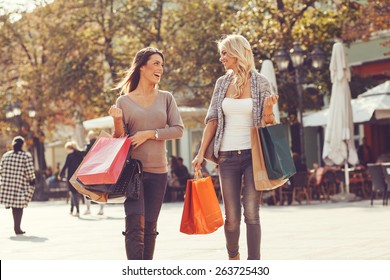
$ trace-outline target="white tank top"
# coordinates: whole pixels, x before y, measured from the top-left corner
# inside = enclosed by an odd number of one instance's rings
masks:
[[[224,98],[222,104],[222,108],[224,116],[224,131],[220,148],[220,151],[225,151],[240,150],[251,149],[251,144],[250,129],[253,125],[253,119],[252,115],[253,103],[252,98],[238,99],[228,98]]]

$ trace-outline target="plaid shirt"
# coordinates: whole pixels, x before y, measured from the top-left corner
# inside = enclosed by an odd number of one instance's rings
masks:
[[[22,151],[16,153],[13,151],[8,151],[3,156],[0,163],[0,204],[5,204],[6,207],[21,208],[25,208],[31,200],[35,189],[35,186],[30,186],[29,182],[36,178],[35,176],[32,158],[30,153]]]

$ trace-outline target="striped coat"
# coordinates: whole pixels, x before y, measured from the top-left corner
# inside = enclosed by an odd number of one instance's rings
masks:
[[[21,208],[25,208],[31,200],[35,189],[35,186],[30,186],[29,182],[36,178],[35,177],[34,168],[32,158],[30,153],[22,151],[16,153],[12,150],[5,153],[2,158],[0,164],[0,204],[5,204],[6,207]]]

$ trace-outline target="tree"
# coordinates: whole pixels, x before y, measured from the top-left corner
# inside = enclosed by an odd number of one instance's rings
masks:
[[[352,17],[349,17],[349,20],[345,20],[343,23],[344,32],[343,35],[343,39],[347,42],[351,42],[357,40],[361,40],[368,41],[372,35],[379,31],[390,30],[390,23],[389,19],[390,15],[390,6],[388,1],[368,0],[366,4],[350,3],[350,7],[353,12]],[[390,47],[390,40],[384,41],[384,45]],[[364,15],[363,17],[360,15]]]
[[[254,0],[250,1],[236,0],[221,1],[217,0],[131,0],[58,0],[48,3],[37,0],[36,9],[32,12],[21,12],[18,19],[5,11],[0,17],[0,48],[2,52],[0,59],[0,105],[4,110],[9,101],[7,97],[20,100],[25,109],[31,101],[38,110],[38,125],[50,131],[57,122],[72,124],[81,119],[68,118],[78,111],[85,119],[106,115],[109,107],[117,99],[117,92],[111,90],[128,67],[137,50],[147,46],[155,46],[166,54],[165,72],[161,88],[172,91],[181,104],[205,106],[209,101],[217,78],[223,74],[216,43],[223,34],[240,33],[250,41],[257,61],[272,59],[280,46],[291,47],[296,40],[310,52],[318,42],[329,58],[333,41],[333,35],[341,30],[346,40],[354,40],[363,34],[348,32],[348,25],[358,26],[361,12],[365,11],[364,23],[372,22],[370,31],[388,27],[386,20],[389,8],[380,1],[369,0],[367,6],[355,5],[353,0],[336,1],[330,6],[328,0],[282,0],[272,1]],[[304,71],[305,84],[316,84],[317,90],[307,89],[304,95],[304,108],[317,109],[322,106],[321,97],[330,91],[329,72],[325,69],[320,72]],[[291,73],[277,75],[281,109],[292,114],[296,107],[295,83]]]
[[[167,12],[163,18],[162,47],[167,57],[166,72],[163,84],[169,90],[173,92],[180,101],[187,105],[204,105],[209,103],[216,79],[223,74],[223,70],[219,60],[219,56],[216,41],[221,38],[222,34],[230,33],[229,29],[223,27],[223,22],[229,20],[237,10],[232,7],[231,1],[224,1],[224,2],[213,0],[208,1],[196,0],[191,1],[179,0],[169,2],[171,6],[166,7]]]

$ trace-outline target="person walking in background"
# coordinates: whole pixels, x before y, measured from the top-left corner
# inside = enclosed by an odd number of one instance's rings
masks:
[[[115,105],[111,106],[108,114],[114,118],[114,138],[129,135],[133,146],[132,157],[141,161],[143,166],[143,185],[140,191],[140,196],[138,200],[126,199],[124,206],[126,216],[125,241],[126,254],[128,259],[153,259],[157,234],[157,223],[167,185],[167,169],[166,140],[182,138],[184,126],[177,106],[172,94],[157,88],[163,74],[164,58],[162,52],[155,48],[148,47],[138,51],[126,75],[115,89],[119,89],[121,94]]]
[[[178,179],[174,172],[177,166],[177,157],[172,155],[169,158],[168,165],[168,169],[167,176],[168,174],[167,181],[167,188],[164,201],[173,201],[177,200],[178,191],[175,191],[180,189],[180,184]]]
[[[177,157],[176,157],[172,155],[169,157],[168,168],[168,183],[167,181],[168,186],[173,187],[180,187],[180,185],[177,177],[174,172],[174,171],[177,167]]]
[[[26,234],[21,228],[21,222],[23,214],[23,209],[27,207],[32,198],[35,188],[35,173],[31,153],[23,151],[24,137],[18,136],[13,139],[12,144],[13,149],[5,153],[2,157],[0,164],[0,204],[4,204],[7,209],[12,208],[15,235]]]
[[[189,172],[187,167],[183,164],[183,158],[181,157],[177,157],[176,161],[177,163],[174,169],[173,168],[173,172],[179,182],[180,187],[185,187],[187,182],[187,180],[191,178],[191,176]]]
[[[47,184],[49,188],[54,188],[56,184],[56,180],[57,182],[59,177],[60,171],[60,163],[58,162],[57,161],[56,168],[53,174],[47,178],[46,179],[46,184]]]
[[[239,246],[241,216],[241,201],[243,206],[246,228],[248,259],[260,259],[260,245],[261,235],[259,209],[261,193],[255,189],[253,174],[251,146],[250,127],[255,125],[259,126],[261,122],[265,124],[274,124],[275,120],[272,110],[273,105],[277,102],[278,96],[272,95],[269,81],[255,70],[254,57],[249,43],[242,35],[229,35],[217,43],[220,54],[220,61],[228,72],[217,80],[205,121],[206,125],[203,134],[200,148],[192,163],[195,170],[199,170],[204,160],[204,154],[211,140],[215,135],[214,154],[218,160],[220,182],[222,189],[222,194],[225,210],[225,223],[224,228],[226,240],[226,245],[229,259],[234,260],[240,259]],[[244,178],[242,189],[242,177]]]
[[[70,193],[71,193],[71,204],[70,213],[72,216],[75,208],[76,212],[75,216],[80,217],[79,204],[79,195],[78,191],[74,188],[70,182],[70,180],[76,170],[81,163],[83,159],[84,155],[80,150],[75,142],[70,141],[65,144],[65,148],[67,155],[65,163],[61,170],[59,177],[59,180],[65,176],[65,171],[67,174],[67,181]]]
[[[87,136],[88,140],[88,142],[85,149],[85,155],[87,154],[97,139],[97,137],[94,131],[92,130],[90,131],[89,131]],[[91,214],[90,208],[91,206],[91,202],[85,195],[85,203],[87,208],[85,212],[84,211],[84,215],[88,215]],[[100,203],[100,209],[98,213],[96,214],[100,215],[103,215],[104,213],[104,204]]]

